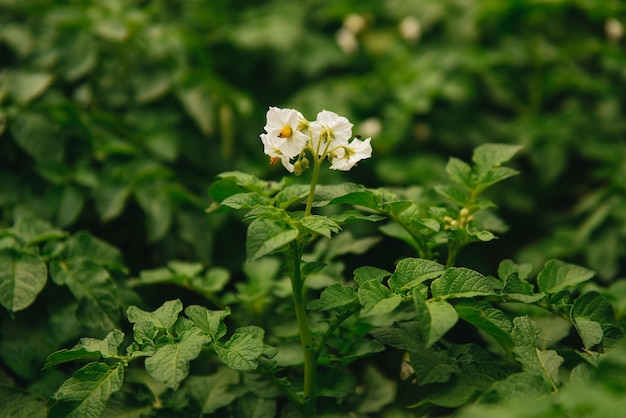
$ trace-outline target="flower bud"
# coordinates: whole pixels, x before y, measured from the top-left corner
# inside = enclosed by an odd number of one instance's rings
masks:
[[[303,172],[302,162],[299,160],[294,163],[294,173],[296,176],[300,176]]]

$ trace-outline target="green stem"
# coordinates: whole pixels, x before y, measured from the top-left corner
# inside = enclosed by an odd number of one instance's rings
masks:
[[[312,176],[309,193],[307,200],[304,216],[310,216],[311,214],[312,206],[316,187],[322,161],[322,159],[313,154],[313,169]]]
[[[291,246],[290,254],[292,258],[291,263],[292,270],[291,279],[296,319],[301,341],[301,347],[304,359],[304,378],[303,401],[305,417],[316,417],[315,393],[316,385],[316,375],[317,369],[314,354],[314,348],[305,308],[304,299],[304,288],[300,265],[300,250],[298,245],[295,241]]]

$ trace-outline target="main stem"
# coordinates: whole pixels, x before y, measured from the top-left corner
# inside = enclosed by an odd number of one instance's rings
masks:
[[[316,384],[316,364],[314,353],[314,347],[306,313],[304,301],[304,289],[300,265],[300,250],[298,244],[295,242],[291,244],[291,263],[292,271],[291,280],[296,318],[301,342],[301,347],[304,358],[304,378],[303,401],[305,416],[312,417],[316,416],[315,394]]]
[[[315,191],[317,183],[321,165],[322,160],[317,156],[313,154],[313,161],[314,159],[312,176],[309,193],[306,204],[304,216],[310,216],[311,214]]]

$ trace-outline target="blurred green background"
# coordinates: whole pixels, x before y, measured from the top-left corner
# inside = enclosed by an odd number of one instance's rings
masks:
[[[333,110],[355,122],[354,133],[373,137],[374,155],[349,173],[325,172],[321,183],[358,182],[370,187],[427,186],[447,181],[444,168],[449,156],[468,160],[474,147],[487,142],[522,144],[523,152],[513,163],[523,174],[495,188],[490,198],[500,204],[497,213],[505,221],[498,241],[468,247],[458,263],[490,273],[504,257],[533,263],[538,269],[547,258],[557,257],[595,269],[600,279],[609,283],[626,272],[626,148],[624,110],[626,67],[624,27],[626,3],[619,0],[391,0],[353,1],[309,0],[291,1],[213,0],[107,1],[0,0],[0,226],[6,227],[29,212],[71,232],[85,229],[119,247],[131,272],[161,266],[171,259],[195,260],[239,270],[243,258],[244,226],[232,215],[206,215],[208,184],[223,170],[241,170],[272,180],[287,174],[280,166],[269,165],[259,139],[268,106],[294,107],[312,120],[320,109]],[[387,268],[400,257],[414,255],[409,248],[395,242],[375,247],[370,261]]]

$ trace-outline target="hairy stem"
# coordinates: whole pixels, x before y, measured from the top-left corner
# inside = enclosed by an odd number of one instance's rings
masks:
[[[305,210],[304,216],[310,216],[311,214],[312,206],[316,187],[322,161],[322,159],[313,154],[313,169],[310,187]]]
[[[291,245],[290,257],[291,255],[291,280],[296,318],[298,328],[300,336],[302,352],[304,359],[304,378],[303,401],[305,417],[316,417],[315,395],[317,367],[314,352],[314,348],[305,308],[303,279],[301,274],[300,261],[300,249],[297,243],[293,242]]]

